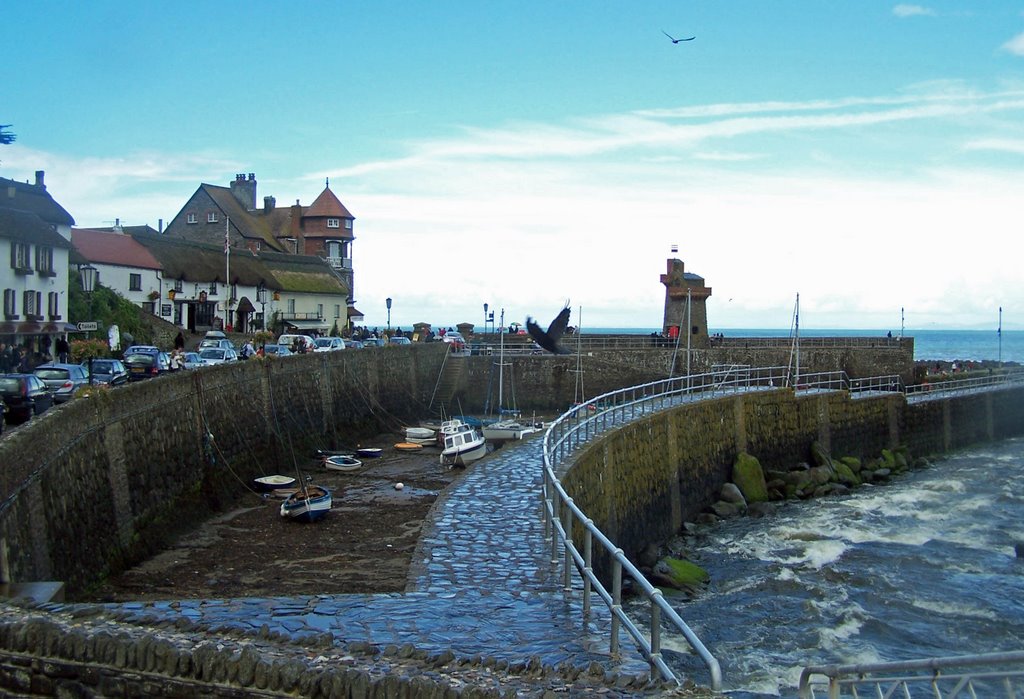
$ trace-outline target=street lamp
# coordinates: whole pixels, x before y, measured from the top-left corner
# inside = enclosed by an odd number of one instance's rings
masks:
[[[485,335],[487,333],[487,329],[488,313],[489,305],[486,301],[484,304],[483,302],[484,318],[483,331]]]
[[[387,329],[390,336],[391,324],[391,316],[392,300],[389,296],[387,299],[386,297],[387,319]]]
[[[91,320],[92,314],[92,295],[94,291],[98,275],[98,270],[90,264],[87,264],[79,267],[80,274],[83,292],[86,293],[88,301],[88,313]],[[91,348],[88,360],[89,384],[93,385],[93,373],[92,368],[93,360]],[[87,333],[87,339],[90,334]]]
[[[261,282],[257,288],[256,292],[257,300],[261,305],[261,320],[262,330],[266,330],[265,306],[267,298],[267,290],[264,284]]]

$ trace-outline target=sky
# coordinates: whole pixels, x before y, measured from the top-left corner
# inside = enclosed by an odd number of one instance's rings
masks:
[[[544,326],[568,301],[574,323],[586,328],[662,326],[665,289],[658,279],[674,256],[712,288],[707,317],[711,328],[790,328],[798,294],[801,328],[995,328],[1001,316],[1004,329],[1024,328],[1020,232],[1024,199],[1024,2],[732,1],[722,2],[565,0],[381,2],[69,2],[6,0],[0,29],[4,76],[0,83],[0,119],[18,139],[0,150],[0,176],[27,182],[43,169],[49,191],[83,227],[168,223],[201,183],[227,186],[236,173],[256,173],[259,201],[311,204],[327,182],[354,216],[354,296],[367,326],[384,326],[390,296],[392,325],[482,323],[484,302],[508,323],[535,316]]]

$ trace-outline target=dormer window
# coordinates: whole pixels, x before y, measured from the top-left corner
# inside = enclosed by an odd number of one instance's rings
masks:
[[[353,226],[352,225],[353,223],[351,219],[346,219],[345,223],[345,227],[347,230],[351,230]]]
[[[327,218],[327,228],[340,228],[340,220],[337,218]]]
[[[197,215],[194,213],[189,213],[187,216],[187,223],[190,224],[196,224],[198,220]]]
[[[217,213],[215,212],[209,212],[207,216],[207,222],[210,223],[216,223],[218,220]]]

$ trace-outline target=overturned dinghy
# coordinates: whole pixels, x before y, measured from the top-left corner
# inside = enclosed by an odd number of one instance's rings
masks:
[[[270,475],[261,477],[255,478],[253,482],[257,492],[270,492],[275,490],[293,487],[297,480],[293,477],[281,475]]]
[[[436,434],[435,430],[425,427],[407,427],[405,431],[406,440],[411,443],[422,444],[433,444],[436,440]]]

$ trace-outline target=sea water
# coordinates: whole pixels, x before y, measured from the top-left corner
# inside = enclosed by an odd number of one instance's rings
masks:
[[[1024,330],[990,330],[914,330],[906,329],[903,336],[914,338],[915,360],[967,361],[979,361],[986,360],[1024,363]],[[800,329],[800,337],[885,337],[890,331],[897,338],[899,331],[862,329]],[[723,333],[727,337],[791,337],[790,329],[710,329],[711,334]],[[583,333],[630,334],[648,335],[654,332],[660,332],[661,328],[584,328]]]
[[[893,661],[1024,649],[1024,560],[1017,557],[1014,545],[1024,542],[1024,438],[965,450],[934,461],[931,468],[910,472],[885,485],[865,485],[845,496],[781,503],[764,518],[738,517],[705,527],[685,542],[686,556],[709,571],[711,584],[694,598],[672,597],[674,607],[722,664],[725,688],[733,697],[793,696],[803,666]],[[680,640],[662,637],[667,661],[680,672],[699,681],[708,674]]]

